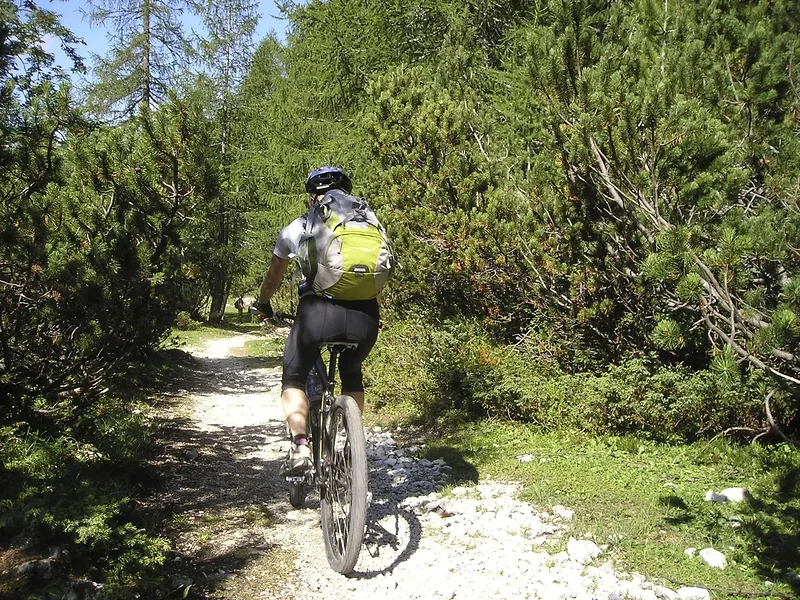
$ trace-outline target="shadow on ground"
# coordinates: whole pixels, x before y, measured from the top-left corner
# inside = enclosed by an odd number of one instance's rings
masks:
[[[796,595],[800,598],[800,503],[800,468],[786,466],[776,478],[777,489],[773,497],[755,498],[751,503],[757,517],[744,525],[752,554],[759,557],[760,575],[769,581],[781,580],[787,583]]]
[[[796,596],[800,598],[800,501],[800,468],[786,464],[782,466],[771,464],[764,466],[765,470],[777,472],[774,490],[763,490],[738,509],[742,523],[739,536],[746,550],[747,556],[755,559],[755,570],[764,581],[784,583],[790,587]],[[660,502],[666,511],[665,522],[677,527],[689,523],[704,522],[710,537],[716,536],[721,523],[712,503],[699,507],[689,505],[679,496],[673,494],[660,497]],[[725,519],[721,526],[728,528],[732,525]],[[751,596],[768,595],[750,591]],[[776,593],[774,597],[787,597]]]
[[[198,431],[186,417],[177,417],[163,424],[162,449],[153,464],[161,484],[153,498],[153,508],[164,527],[164,533],[173,540],[176,552],[168,561],[168,575],[173,589],[184,588],[191,581],[190,598],[213,598],[215,590],[222,588],[230,577],[267,550],[265,531],[283,516],[274,512],[275,500],[284,494],[285,490],[274,485],[281,458],[267,459],[258,454],[263,451],[267,437],[283,436],[283,424],[278,422],[259,423],[243,427],[218,427],[213,431]]]
[[[196,358],[181,350],[170,350],[165,360],[169,365],[169,376],[162,381],[168,393],[162,402],[171,416],[160,421],[158,453],[151,462],[152,479],[159,482],[149,503],[150,523],[170,539],[175,550],[164,565],[172,598],[223,598],[229,582],[252,562],[271,550],[266,541],[268,528],[283,519],[275,500],[282,499],[286,490],[277,477],[282,457],[265,449],[268,442],[284,438],[284,423],[259,414],[264,394],[280,385],[280,372],[273,370],[279,360],[258,358]],[[211,417],[201,428],[193,419],[196,407],[207,396],[228,396],[244,410],[244,417],[253,414],[253,423],[231,424],[218,400],[210,404],[221,416],[217,425]],[[249,402],[255,403],[252,410],[246,409]],[[188,395],[193,398],[191,402],[183,402]]]
[[[425,457],[430,459],[443,458],[453,470],[446,480],[442,480],[436,485],[432,482],[417,482],[417,485],[431,484],[429,488],[414,488],[394,484],[392,472],[384,466],[370,464],[370,488],[373,494],[372,502],[367,517],[367,522],[363,552],[367,552],[371,558],[366,569],[362,565],[354,574],[354,578],[369,579],[390,573],[399,565],[409,559],[418,549],[422,534],[422,526],[414,511],[402,508],[404,500],[411,497],[426,495],[432,491],[440,491],[445,483],[458,484],[469,482],[478,483],[478,473],[474,466],[466,461],[457,449],[448,447],[437,447],[434,451],[426,453]]]
[[[167,397],[182,397],[187,394],[199,395],[225,393],[240,394],[265,392],[281,381],[279,373],[266,374],[264,370],[277,368],[283,363],[281,358],[240,357],[208,358],[199,359],[182,350],[165,350],[162,360],[166,366],[157,383]]]

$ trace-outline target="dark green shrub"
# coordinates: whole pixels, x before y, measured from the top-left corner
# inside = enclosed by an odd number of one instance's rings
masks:
[[[619,365],[611,366],[605,376],[588,379],[587,385],[596,390],[595,394],[588,394],[588,426],[601,432],[634,433],[660,440],[694,439],[715,434],[734,426],[758,428],[761,420],[761,391],[758,378],[733,380],[723,378],[708,370],[692,371],[682,366],[668,367],[650,363],[642,359],[629,359]]]
[[[0,427],[0,475],[4,483],[0,491],[0,536],[10,540],[20,536],[29,541],[33,551],[49,552],[48,548],[56,545],[70,552],[69,576],[83,577],[88,566],[98,567],[104,583],[104,597],[111,599],[142,597],[162,597],[153,591],[162,584],[161,568],[171,544],[161,535],[151,517],[138,501],[147,476],[143,461],[152,431],[139,410],[130,408],[130,399],[107,398],[93,405],[94,412],[73,428],[63,427],[59,436],[46,435],[29,428]]]
[[[175,327],[177,329],[186,331],[199,329],[202,325],[202,323],[193,319],[190,313],[186,311],[182,311],[177,314],[176,318]]]
[[[365,363],[365,385],[368,391],[370,404],[379,410],[407,412],[419,416],[426,413],[437,413],[445,408],[445,394],[438,387],[432,367],[431,349],[434,345],[432,338],[436,333],[431,327],[421,322],[407,320],[383,329],[379,337],[378,342]]]
[[[512,347],[498,345],[476,322],[448,322],[437,326],[427,323],[404,321],[385,329],[368,363],[370,389],[376,407],[407,406],[418,416],[436,417],[453,408],[475,416],[497,417],[534,423],[547,430],[574,429],[601,434],[633,434],[664,441],[686,440],[713,435],[732,427],[763,428],[762,405],[764,382],[758,374],[729,377],[707,370],[694,371],[682,366],[665,366],[654,360],[631,358],[610,366],[601,374],[563,372],[550,331],[539,334],[532,332],[520,343]]]

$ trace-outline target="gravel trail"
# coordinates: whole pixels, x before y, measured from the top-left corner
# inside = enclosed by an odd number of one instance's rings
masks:
[[[166,439],[162,462],[170,477],[162,500],[186,525],[175,534],[181,554],[174,560],[172,583],[178,593],[189,588],[188,597],[273,600],[339,598],[356,600],[469,599],[502,598],[614,600],[698,599],[710,597],[705,590],[690,588],[673,590],[650,583],[637,574],[619,573],[592,539],[575,539],[569,528],[572,511],[563,507],[537,508],[517,500],[516,485],[490,480],[441,492],[451,468],[443,462],[419,459],[422,446],[397,442],[410,436],[373,428],[367,431],[372,499],[364,545],[352,577],[339,576],[328,568],[320,527],[318,496],[310,494],[303,510],[290,507],[286,487],[279,477],[279,466],[288,447],[280,403],[280,364],[234,356],[249,336],[241,335],[213,342],[191,352],[199,366],[192,381],[180,390],[183,399],[172,408],[172,432]]]

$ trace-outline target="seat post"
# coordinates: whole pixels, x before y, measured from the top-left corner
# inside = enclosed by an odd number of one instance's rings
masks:
[[[328,381],[331,386],[334,384],[338,359],[342,352],[348,349],[353,349],[357,347],[358,343],[344,342],[332,342],[324,344],[328,349],[330,354],[330,363],[328,367]]]
[[[335,397],[335,390],[332,389],[335,381],[336,368],[339,352],[339,350],[332,346],[329,346],[330,357],[330,361],[328,367],[328,381],[331,385],[331,392]]]

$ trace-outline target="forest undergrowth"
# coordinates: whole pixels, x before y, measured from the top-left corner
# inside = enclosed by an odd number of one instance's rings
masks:
[[[800,589],[800,450],[775,435],[761,435],[765,421],[758,377],[730,381],[711,371],[691,374],[679,367],[653,369],[644,358],[632,358],[602,373],[568,373],[558,362],[559,350],[548,346],[546,336],[532,336],[513,348],[497,346],[477,326],[460,322],[439,329],[408,320],[385,328],[369,361],[370,401],[368,420],[390,427],[418,423],[429,433],[428,456],[467,462],[453,465],[455,475],[477,471],[480,477],[517,481],[523,485],[522,497],[540,507],[563,505],[576,511],[575,531],[605,545],[618,564],[668,585],[706,587],[717,597],[793,597]],[[750,499],[742,504],[706,502],[707,493],[740,486],[751,491]],[[728,568],[714,569],[684,551],[709,547],[726,554]],[[730,430],[726,425],[734,418],[742,426]],[[750,406],[750,412],[733,412],[741,406]]]
[[[560,504],[576,510],[575,530],[606,546],[616,562],[651,579],[706,587],[734,597],[773,594],[777,599],[799,591],[796,574],[800,569],[800,453],[788,445],[763,440],[756,444],[723,436],[709,436],[691,441],[654,434],[658,431],[603,430],[598,420],[583,428],[573,426],[581,417],[575,412],[569,426],[558,427],[533,419],[511,421],[506,415],[478,414],[479,398],[467,396],[468,386],[459,387],[460,398],[445,404],[446,385],[430,377],[434,362],[423,355],[432,348],[408,342],[407,334],[417,326],[400,322],[384,330],[367,368],[370,402],[365,421],[391,428],[421,425],[427,436],[426,457],[450,459],[455,482],[462,473],[478,473],[478,477],[518,481],[523,485],[522,498],[542,508]],[[46,558],[55,546],[71,556],[71,577],[101,574],[108,598],[132,598],[144,592],[154,598],[167,594],[164,565],[174,548],[162,532],[163,516],[147,510],[148,499],[160,486],[148,464],[158,423],[155,399],[167,392],[186,365],[186,355],[179,350],[163,348],[113,392],[93,417],[93,435],[77,431],[72,438],[21,437],[4,432],[3,467],[9,485],[3,492],[3,570],[29,559]],[[197,325],[190,330],[175,331],[167,344],[174,348],[231,335],[235,331],[258,331],[257,325],[246,323],[217,328]],[[751,501],[740,505],[705,502],[706,491],[742,486],[752,493]],[[730,564],[725,570],[713,569],[683,553],[688,548],[713,547],[725,553]],[[28,590],[31,595],[20,595],[13,577],[4,576],[1,589],[3,598],[47,597],[47,586]],[[497,368],[486,356],[498,351],[475,346],[475,339],[458,347],[464,357],[475,355],[477,364]],[[246,346],[247,355],[272,357],[281,351],[273,342]],[[568,389],[585,390],[586,382],[573,384]],[[470,360],[461,361],[464,372],[469,372]],[[470,376],[485,379],[489,369]],[[411,369],[409,352],[414,354],[416,369]],[[554,423],[558,406],[549,410]],[[575,395],[569,405],[580,405]]]

